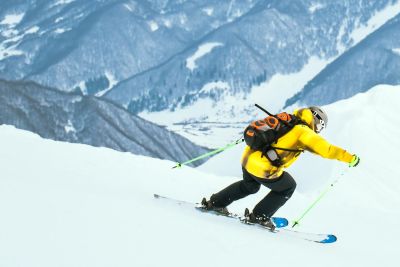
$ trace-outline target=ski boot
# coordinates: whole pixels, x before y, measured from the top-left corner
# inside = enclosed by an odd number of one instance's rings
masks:
[[[208,211],[213,211],[219,214],[226,216],[230,216],[231,214],[226,207],[216,207],[214,206],[212,201],[210,200],[207,201],[205,197],[204,197],[201,202],[201,208],[202,208]]]
[[[250,212],[248,208],[246,208],[245,211],[244,215],[245,217],[244,222],[250,224],[258,224],[264,227],[273,232],[276,228],[275,224],[270,220],[272,219],[262,216],[257,216]]]

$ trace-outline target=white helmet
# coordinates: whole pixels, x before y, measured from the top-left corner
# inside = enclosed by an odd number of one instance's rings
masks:
[[[320,107],[316,106],[312,106],[308,108],[311,110],[314,118],[314,129],[316,133],[320,133],[322,130],[323,129],[327,127],[328,119],[327,115]]]

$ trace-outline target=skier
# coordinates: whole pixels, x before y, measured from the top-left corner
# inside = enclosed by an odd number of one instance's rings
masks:
[[[301,153],[299,151],[308,151],[329,159],[335,159],[349,164],[349,167],[356,167],[361,159],[356,154],[351,154],[345,150],[329,143],[318,134],[327,126],[328,120],[327,114],[319,107],[312,106],[296,110],[293,114],[294,118],[299,122],[285,134],[275,141],[274,147],[281,148],[272,150],[278,155],[279,160],[279,164],[273,161],[261,151],[252,149],[247,145],[244,151],[241,160],[243,175],[243,180],[234,183],[219,192],[212,195],[208,201],[203,197],[202,204],[203,208],[216,211],[225,214],[230,214],[226,207],[233,202],[259,191],[261,185],[268,187],[271,191],[256,205],[251,214],[246,208],[245,215],[247,221],[251,223],[257,223],[274,230],[275,226],[270,219],[277,210],[285,204],[287,200],[291,197],[296,187],[296,182],[290,174],[285,171],[298,157]]]

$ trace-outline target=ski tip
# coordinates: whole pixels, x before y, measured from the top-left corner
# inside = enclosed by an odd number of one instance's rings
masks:
[[[326,244],[333,243],[337,241],[337,237],[334,235],[330,234],[326,236],[326,238],[320,241],[317,241],[317,243],[321,243]]]

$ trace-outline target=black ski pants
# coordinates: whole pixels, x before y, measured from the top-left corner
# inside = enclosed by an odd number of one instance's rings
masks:
[[[262,184],[272,190],[254,207],[253,214],[257,216],[269,218],[273,216],[278,209],[283,206],[292,195],[296,187],[296,183],[292,176],[289,173],[285,172],[279,177],[275,179],[262,179],[254,176],[249,173],[243,167],[243,180],[234,183],[217,193],[212,195],[210,199],[212,203],[215,207],[225,207],[229,205],[234,201],[255,193],[259,191]]]

